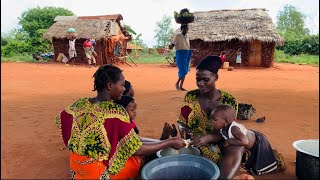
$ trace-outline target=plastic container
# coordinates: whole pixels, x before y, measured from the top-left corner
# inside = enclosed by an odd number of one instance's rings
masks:
[[[298,179],[319,179],[319,139],[315,139],[317,140],[304,140],[294,141],[293,146],[296,150],[296,175]]]
[[[70,33],[75,33],[76,32],[75,28],[69,28],[68,31]]]
[[[190,155],[185,154],[181,155],[177,155],[158,158],[150,162],[144,166],[141,172],[141,176],[143,180],[152,179],[198,179],[205,180],[218,179],[220,175],[219,169],[217,165],[211,161],[200,156]]]
[[[223,69],[228,69],[229,67],[229,62],[224,62],[223,65]]]
[[[158,157],[163,157],[175,155],[184,154],[196,155],[199,156],[201,152],[200,151],[198,148],[194,147],[182,148],[178,150],[172,149],[174,148],[168,147],[170,148],[163,149],[158,151],[157,154]]]

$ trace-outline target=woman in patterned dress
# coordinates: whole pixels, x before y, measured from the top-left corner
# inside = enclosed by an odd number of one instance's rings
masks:
[[[199,63],[196,69],[196,80],[198,89],[187,92],[184,98],[181,109],[180,115],[178,121],[178,125],[180,133],[182,138],[186,139],[193,138],[205,135],[214,131],[208,118],[213,109],[220,104],[226,104],[232,106],[238,112],[238,103],[236,99],[232,95],[225,91],[217,89],[215,83],[218,79],[218,71],[222,64],[221,60],[219,56],[208,56]],[[217,163],[221,156],[220,151],[218,146],[212,147],[208,145],[200,148],[203,156]]]
[[[111,65],[103,65],[98,69],[94,75],[94,91],[97,91],[97,96],[93,98],[82,98],[78,100],[61,112],[55,119],[57,125],[61,130],[63,141],[70,151],[70,157],[71,179],[123,179],[136,178],[143,163],[143,156],[152,154],[163,148],[171,147],[179,149],[185,146],[185,142],[180,138],[172,138],[160,142],[145,144],[142,143],[132,127],[130,121],[128,114],[122,106],[113,102],[113,100],[119,100],[124,90],[125,79],[121,71],[118,67]]]

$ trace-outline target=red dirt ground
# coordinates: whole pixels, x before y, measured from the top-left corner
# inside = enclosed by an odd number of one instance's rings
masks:
[[[74,102],[76,98],[94,96],[92,76],[96,68],[87,69],[83,66],[70,67],[59,64],[15,63],[1,63],[1,165],[2,178],[42,178],[49,178],[54,179],[69,178],[69,171],[68,152],[64,147],[59,131],[54,124],[54,117],[64,108]],[[257,179],[270,178],[295,179],[295,151],[291,145],[295,140],[306,139],[319,139],[319,68],[317,67],[288,64],[275,64],[274,68],[237,69],[233,71],[221,70],[219,79],[217,83],[217,87],[232,93],[240,102],[249,103],[256,107],[257,113],[249,121],[241,121],[246,127],[260,131],[266,135],[273,147],[277,149],[284,154],[287,166],[286,172],[256,177]],[[180,101],[186,93],[176,91],[174,86],[177,76],[177,69],[163,65],[138,65],[138,67],[131,67],[124,65],[119,65],[124,71],[125,76],[134,86],[139,111],[136,121],[142,136],[155,138],[159,138],[164,122],[175,123],[179,113]],[[185,82],[185,88],[190,90],[196,88],[195,77],[195,70],[193,67]],[[266,116],[266,122],[262,124],[256,124],[255,119]]]

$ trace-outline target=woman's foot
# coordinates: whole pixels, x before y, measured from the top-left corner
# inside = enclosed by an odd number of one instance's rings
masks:
[[[277,170],[278,172],[282,172],[286,170],[286,167],[283,155],[281,154],[283,153],[279,153],[276,149],[273,149],[273,152],[276,158],[277,164]]]
[[[181,87],[180,86],[180,90],[183,91],[187,91],[187,90]]]
[[[171,134],[172,130],[172,127],[166,122],[165,122],[162,133],[160,139],[160,140],[164,140],[169,138]]]
[[[179,84],[177,83],[175,84],[176,90],[180,91]]]
[[[172,128],[171,135],[172,137],[176,137],[178,132],[176,127],[175,124],[172,124]]]

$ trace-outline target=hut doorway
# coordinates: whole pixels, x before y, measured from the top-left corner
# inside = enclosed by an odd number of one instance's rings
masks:
[[[261,42],[257,40],[253,40],[255,41],[251,41],[250,44],[249,61],[249,66],[261,66]]]

